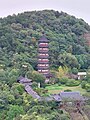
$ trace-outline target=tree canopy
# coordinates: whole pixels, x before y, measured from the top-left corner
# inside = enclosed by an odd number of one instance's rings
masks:
[[[55,65],[59,67],[60,65],[64,65],[56,59],[59,58],[60,61],[60,57],[62,57],[64,53],[70,53],[72,54],[68,56],[67,61],[70,59],[73,59],[69,61],[71,61],[74,59],[77,63],[78,65],[71,66],[71,62],[67,62],[67,66],[75,67],[80,66],[81,69],[87,69],[90,64],[89,60],[90,56],[90,47],[86,45],[86,41],[83,36],[84,33],[89,32],[90,32],[90,27],[84,20],[75,18],[74,16],[71,16],[66,13],[52,10],[44,10],[42,11],[38,11],[26,12],[16,15],[10,16],[10,15],[2,19],[1,17],[0,20],[0,63],[1,65],[7,67],[19,67],[24,62],[29,63],[36,71],[37,59],[37,43],[42,34],[43,30],[46,35],[46,36],[49,40],[50,52],[49,50],[50,58],[50,62],[51,66]],[[84,59],[87,58],[87,60]]]

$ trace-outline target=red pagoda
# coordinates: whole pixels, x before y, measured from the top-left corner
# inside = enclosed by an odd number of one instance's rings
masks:
[[[44,35],[43,35],[38,42],[38,72],[42,74],[47,78],[49,77],[49,58],[48,60],[49,56],[48,51],[49,51],[48,47],[50,46],[48,44],[49,42]]]

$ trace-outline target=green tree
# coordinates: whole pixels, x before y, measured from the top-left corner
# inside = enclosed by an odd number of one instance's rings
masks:
[[[23,107],[21,106],[16,105],[12,105],[9,107],[9,111],[7,113],[7,120],[12,120],[19,115],[24,113]]]
[[[73,67],[79,68],[79,65],[76,57],[73,55],[69,53],[63,53],[65,54],[60,54],[58,57],[59,64],[62,66],[68,66],[70,68],[75,68]]]
[[[26,76],[34,81],[34,82],[42,84],[40,85],[43,86],[45,82],[45,78],[46,79],[44,75],[39,73],[40,72],[34,71],[28,71],[26,75]]]
[[[73,68],[72,71],[73,74],[77,74],[78,73],[78,69],[77,68]]]

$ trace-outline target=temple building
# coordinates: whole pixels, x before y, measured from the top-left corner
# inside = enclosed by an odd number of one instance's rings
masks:
[[[49,77],[49,53],[48,55],[49,50],[48,47],[50,46],[48,44],[49,42],[45,36],[43,35],[38,42],[38,72],[42,74],[47,78]]]

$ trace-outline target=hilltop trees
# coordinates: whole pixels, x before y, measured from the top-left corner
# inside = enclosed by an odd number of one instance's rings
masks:
[[[37,51],[37,44],[38,40],[42,34],[42,31],[44,31],[46,35],[50,42],[49,41],[50,52],[49,50],[50,58],[50,62],[51,66],[55,66],[58,67],[62,64],[62,66],[65,62],[65,66],[67,63],[67,66],[71,66],[72,69],[74,67],[79,68],[80,66],[80,69],[87,69],[89,65],[89,46],[86,46],[86,42],[84,38],[83,37],[83,32],[84,34],[87,30],[89,33],[90,29],[90,26],[81,19],[77,19],[73,16],[71,16],[63,12],[59,13],[58,11],[52,11],[54,10],[48,11],[50,10],[46,10],[42,11],[39,11],[27,12],[16,15],[5,17],[7,18],[0,19],[0,50],[1,56],[0,63],[1,65],[5,65],[7,67],[12,67],[16,64],[15,63],[19,65],[23,62],[26,62],[32,65],[32,66],[36,71]],[[67,58],[66,59],[62,61],[63,63],[60,61],[62,57],[62,56]],[[69,55],[68,56],[64,54],[65,52]],[[87,61],[84,59],[87,58]],[[73,63],[74,60],[74,65]],[[77,61],[76,59],[77,57]]]

